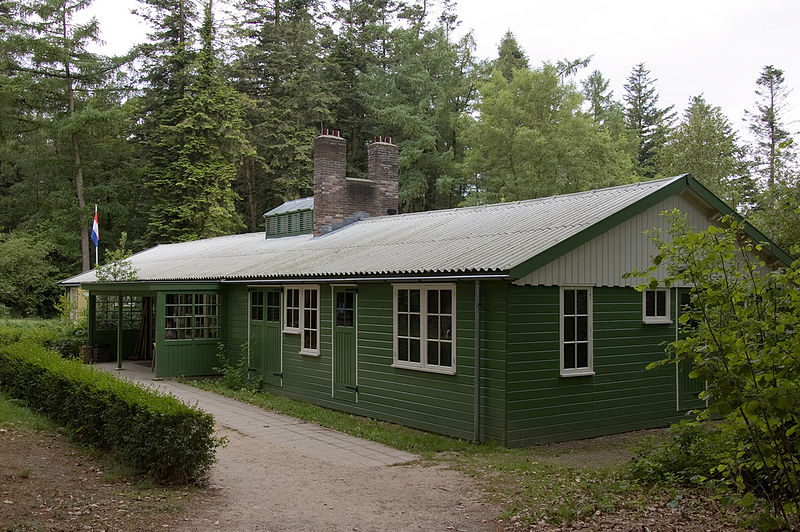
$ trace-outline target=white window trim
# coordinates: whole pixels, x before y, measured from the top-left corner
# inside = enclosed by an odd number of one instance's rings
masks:
[[[393,284],[393,363],[390,367],[450,375],[455,375],[457,359],[456,352],[457,341],[456,290],[456,285],[452,283],[435,283],[413,284],[399,283],[401,284]],[[445,290],[451,290],[452,296],[452,366],[427,365],[427,298],[426,289]],[[421,290],[420,299],[420,363],[398,360],[398,350],[397,345],[398,335],[397,312],[398,293],[399,289],[417,289]]]
[[[669,289],[663,288],[658,288],[654,290],[646,289],[642,291],[642,321],[646,324],[672,324],[673,320],[671,319],[670,296]],[[646,316],[646,294],[649,292],[665,292],[665,306],[666,316]]]
[[[593,367],[593,286],[561,286],[559,293],[559,359],[560,377],[567,377],[592,376],[595,374]],[[587,290],[587,305],[588,327],[587,334],[588,346],[587,367],[583,368],[564,368],[564,290]]]
[[[302,285],[300,286],[292,286],[284,288],[283,301],[284,303],[282,309],[285,324],[286,303],[288,300],[287,294],[288,290],[295,289],[299,289],[299,327],[288,327],[284,326],[283,332],[289,334],[296,334],[300,336],[300,347],[299,354],[305,356],[320,357],[320,345],[321,341],[320,332],[320,296],[321,294],[319,285]],[[303,347],[305,336],[305,292],[308,290],[316,290],[317,294],[316,303],[316,317],[317,349],[308,349]]]
[[[302,330],[302,328],[303,286],[289,286],[284,288],[283,293],[283,300],[282,311],[283,315],[282,319],[283,325],[283,333],[300,334]],[[298,301],[299,307],[299,314],[298,327],[292,327],[288,326],[288,320],[286,317],[287,305],[289,300],[288,291],[295,289],[299,290],[299,297]]]

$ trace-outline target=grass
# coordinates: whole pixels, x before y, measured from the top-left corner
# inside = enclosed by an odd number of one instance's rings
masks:
[[[19,401],[11,398],[5,393],[0,390],[0,428],[7,428],[12,426],[17,429],[33,431],[44,431],[51,432],[56,430],[56,425],[46,418],[28,409]]]
[[[645,438],[660,438],[659,433],[648,432],[517,449],[511,449],[489,444],[482,445],[342,412],[268,393],[231,389],[214,380],[187,380],[188,384],[270,410],[403,450],[421,455],[424,463],[444,463],[480,480],[504,509],[501,518],[530,522],[567,523],[599,513],[610,513],[621,507],[639,504],[646,496],[644,489],[627,479],[626,466],[637,443]]]

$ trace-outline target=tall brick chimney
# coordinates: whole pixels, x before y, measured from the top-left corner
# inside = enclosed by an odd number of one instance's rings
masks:
[[[319,236],[353,222],[371,216],[383,216],[389,214],[396,214],[398,209],[398,147],[391,143],[391,138],[377,137],[374,143],[368,146],[368,179],[346,178],[346,140],[340,137],[338,131],[323,130],[314,142],[314,236]]]

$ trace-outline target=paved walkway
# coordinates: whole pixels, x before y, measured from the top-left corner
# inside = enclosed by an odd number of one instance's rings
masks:
[[[213,416],[216,424],[226,427],[268,443],[290,448],[304,455],[335,464],[362,467],[377,467],[407,462],[419,456],[309,423],[289,416],[275,413],[210,392],[171,380],[154,380],[150,367],[129,361],[124,364],[122,371],[116,371],[116,363],[102,363],[94,365],[99,369],[114,373],[122,378],[129,379],[141,385],[150,386],[171,394],[187,404],[196,405]]]

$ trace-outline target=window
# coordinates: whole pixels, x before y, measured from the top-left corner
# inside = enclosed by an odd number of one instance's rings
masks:
[[[263,292],[260,290],[250,291],[250,311],[251,321],[262,321],[264,318],[264,301]]]
[[[266,315],[268,322],[279,323],[280,321],[280,291],[272,290],[267,292]]]
[[[285,323],[284,328],[286,332],[299,332],[300,328],[300,295],[301,289],[297,288],[287,288],[285,291]]]
[[[96,330],[103,331],[116,330],[118,319],[118,308],[119,296],[104,296],[100,295],[96,297],[95,310],[95,316]],[[123,296],[122,301],[122,330],[138,330],[140,326],[142,318],[141,314],[142,310],[142,298],[134,296]]]
[[[302,325],[303,335],[303,348],[300,352],[318,353],[318,317],[319,313],[318,304],[318,291],[315,289],[303,289],[303,318]]]
[[[355,292],[345,291],[347,292],[336,292],[336,326],[341,327],[354,327],[355,307]]]
[[[455,285],[394,285],[394,296],[395,329],[394,366],[450,374],[455,374],[455,336],[454,332],[455,320]]]
[[[659,289],[655,290],[644,290],[643,295],[643,323],[660,323],[665,324],[672,323],[670,316],[670,304],[669,291],[665,289]]]
[[[166,293],[165,320],[165,339],[170,340],[215,339],[220,338],[219,307],[219,299],[217,294]]]
[[[590,288],[574,288],[566,287],[561,289],[561,376],[572,376],[593,375],[592,344],[592,292]]]
[[[300,288],[285,288],[285,320],[284,333],[301,333],[301,347],[300,354],[309,355],[319,355],[319,292],[318,287],[304,287]]]

